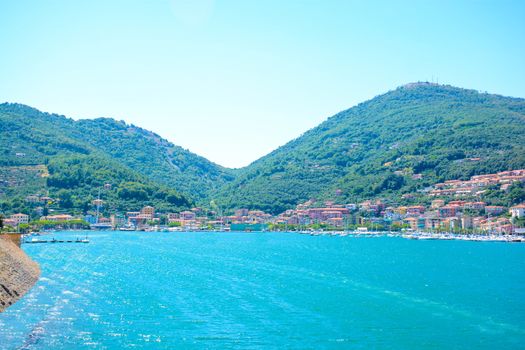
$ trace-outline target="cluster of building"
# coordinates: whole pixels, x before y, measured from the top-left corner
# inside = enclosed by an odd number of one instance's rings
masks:
[[[457,200],[447,202],[442,199],[434,199],[429,206],[420,205],[391,207],[379,200],[367,201],[357,204],[338,205],[331,202],[325,202],[319,207],[314,200],[298,205],[296,209],[288,210],[276,216],[257,210],[239,209],[235,211],[234,215],[224,216],[198,208],[177,213],[157,213],[154,207],[146,206],[139,211],[126,213],[122,215],[115,214],[108,217],[89,215],[78,217],[65,214],[42,216],[39,220],[59,223],[79,219],[91,224],[92,228],[117,229],[135,229],[142,230],[160,226],[176,228],[182,230],[212,229],[233,230],[265,229],[268,224],[279,224],[301,226],[305,227],[316,224],[324,224],[330,227],[344,229],[351,225],[380,225],[385,228],[394,226],[410,228],[415,231],[427,231],[440,230],[447,231],[464,230],[510,234],[515,233],[525,233],[523,229],[516,228],[512,221],[525,218],[525,203],[508,208],[501,206],[493,206],[481,201],[474,202]],[[14,227],[31,222],[28,214],[18,213],[4,219],[4,225]]]
[[[474,201],[460,200],[466,198],[478,198],[488,188],[496,187],[504,191],[517,181],[525,182],[525,169],[495,173],[493,174],[473,176],[468,181],[452,180],[437,184],[427,193],[435,198],[430,205],[392,206],[380,200],[368,200],[358,204],[350,204],[342,205],[331,202],[318,203],[314,200],[310,200],[280,214],[273,216],[260,210],[236,209],[233,215],[224,216],[212,211],[196,208],[176,213],[158,213],[153,206],[145,206],[141,210],[112,215],[105,217],[99,213],[104,204],[100,198],[92,202],[97,211],[81,217],[74,217],[67,214],[43,215],[43,207],[58,200],[42,195],[31,195],[26,197],[27,202],[37,205],[35,212],[43,221],[60,223],[80,219],[90,224],[92,228],[111,229],[149,229],[153,227],[169,227],[182,230],[215,229],[226,230],[259,230],[267,228],[269,224],[280,225],[292,225],[306,228],[312,225],[323,225],[334,228],[343,229],[352,226],[361,226],[376,225],[386,228],[395,226],[409,228],[415,231],[432,230],[454,231],[461,230],[501,233],[522,233],[515,225],[516,219],[522,223],[525,216],[525,203],[509,208],[491,205],[479,200]],[[22,212],[4,219],[4,225],[16,227],[30,222],[30,217]],[[104,189],[111,189],[111,184],[105,184]],[[447,200],[439,198],[450,198],[455,200]]]
[[[3,225],[6,226],[17,227],[21,224],[28,224],[30,221],[30,216],[26,214],[22,213],[17,213],[3,219]],[[40,221],[56,222],[57,223],[66,222],[77,219],[81,220],[83,218],[77,218],[71,215],[67,214],[59,214],[55,215],[51,215],[45,216],[40,217]]]
[[[452,180],[441,183],[435,184],[429,194],[431,196],[458,196],[473,195],[480,196],[490,186],[498,186],[500,190],[505,190],[516,182],[525,182],[525,169],[516,170],[500,172],[495,174],[480,175],[472,176],[468,181]]]
[[[442,199],[436,199],[428,206],[420,205],[391,207],[379,200],[362,202],[358,204],[334,205],[327,201],[323,207],[311,207],[313,203],[309,202],[302,204],[294,210],[288,210],[275,218],[273,222],[294,225],[326,224],[333,227],[342,228],[351,225],[377,225],[383,227],[391,227],[395,225],[409,228],[415,231],[430,231],[437,230],[450,231],[463,230],[511,234],[512,233],[525,233],[523,229],[516,228],[513,223],[514,219],[520,219],[525,218],[525,203],[509,208],[498,206],[488,205],[484,202],[480,201],[473,202],[456,200],[447,202]]]
[[[343,227],[347,224],[350,213],[357,208],[355,205],[351,204],[345,206],[341,205],[335,205],[331,202],[325,202],[324,206],[318,207],[315,206],[315,201],[311,200],[302,204],[301,204],[294,210],[288,210],[276,217],[274,221],[276,224],[297,225],[301,226],[301,225],[324,224],[338,228]]]
[[[9,218],[4,218],[3,221],[3,225],[6,226],[16,227],[20,225],[21,224],[28,224],[30,219],[29,215],[21,213],[11,215]]]
[[[390,211],[386,211],[385,215],[393,219],[402,219],[404,223],[409,225],[412,230],[444,230],[448,231],[459,230],[469,230],[483,232],[487,232],[511,234],[519,231],[523,233],[513,225],[513,219],[516,218],[520,219],[525,217],[523,210],[525,207],[523,204],[509,208],[501,206],[492,206],[480,201],[476,202],[462,201],[451,201],[447,203],[441,199],[433,200],[429,209],[423,206],[405,207],[399,207]],[[510,218],[503,214],[510,213]]]
[[[46,195],[33,194],[25,197],[25,201],[28,203],[35,204],[40,204],[44,205],[45,204],[50,204],[56,201],[52,198]]]

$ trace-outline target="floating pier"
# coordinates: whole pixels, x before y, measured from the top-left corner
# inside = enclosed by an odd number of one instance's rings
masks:
[[[91,242],[87,239],[66,240],[61,240],[63,239],[58,240],[53,238],[54,239],[48,240],[35,239],[29,240],[25,240],[21,243],[28,244],[47,243],[87,243]]]

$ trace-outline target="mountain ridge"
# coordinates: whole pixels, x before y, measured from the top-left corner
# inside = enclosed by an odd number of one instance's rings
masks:
[[[60,115],[41,112],[35,108],[20,104],[5,104],[0,104],[0,112],[15,113],[18,117],[33,118],[32,123],[36,120],[44,120],[62,128],[62,134],[69,139],[71,144],[85,142],[84,147],[80,146],[78,151],[85,154],[89,152],[102,151],[127,166],[133,167],[154,180],[165,185],[177,187],[179,191],[201,198],[216,184],[230,179],[232,170],[220,166],[179,146],[177,146],[153,132],[140,127],[110,118],[81,119],[77,120]],[[137,153],[136,157],[128,157],[128,151]],[[155,168],[157,172],[150,170]],[[14,159],[15,163],[20,160]]]
[[[4,155],[0,165],[24,165],[33,157],[36,164],[42,164],[45,159],[59,155],[97,155],[128,168],[150,181],[166,186],[193,198],[201,205],[214,201],[226,210],[241,207],[264,210],[274,213],[290,208],[311,198],[328,199],[344,202],[378,197],[397,198],[404,194],[417,193],[434,182],[515,168],[525,168],[523,152],[525,148],[525,99],[478,92],[478,91],[425,82],[406,84],[339,112],[313,128],[244,167],[235,169],[223,167],[178,146],[149,130],[110,118],[81,119],[76,120],[55,114],[46,113],[22,104],[0,104],[0,114],[12,116],[11,132],[21,131],[7,143],[0,144],[0,150]],[[33,146],[23,159],[18,158],[11,147],[18,145],[20,154],[28,144]],[[19,124],[17,118],[23,118],[33,124],[31,128]],[[49,129],[43,122],[51,124],[59,133]],[[480,158],[475,162],[464,160]]]
[[[501,163],[504,157],[494,157],[480,166],[477,170],[463,166],[465,173],[458,171],[454,174],[452,163],[458,157],[467,156],[461,153],[462,149],[474,158],[485,151],[501,148],[517,148],[506,159],[509,167],[524,167],[525,161],[522,156],[525,144],[523,134],[524,130],[525,100],[520,98],[507,97],[448,86],[429,83],[406,84],[334,115],[319,125],[251,164],[249,168],[244,168],[233,182],[225,186],[219,202],[228,207],[241,205],[275,212],[279,212],[311,197],[337,199],[336,192],[343,192],[339,199],[353,201],[382,195],[382,190],[376,191],[357,181],[359,177],[365,177],[373,186],[380,187],[385,178],[407,184],[406,192],[419,189],[408,173],[402,175],[386,172],[383,165],[400,157],[412,171],[426,171],[428,177],[421,182],[429,185],[433,181],[471,175],[477,172],[489,173],[501,170],[510,170]],[[425,150],[424,142],[448,153],[444,158]],[[516,141],[516,145],[495,139],[494,135],[512,135]],[[431,172],[430,166],[445,166],[445,171]],[[266,196],[265,200],[251,200],[262,194]],[[421,148],[424,154],[419,154],[412,148]],[[497,125],[491,124],[491,120],[498,120],[502,123]],[[492,130],[494,134],[488,133],[482,127]],[[441,142],[448,139],[449,143]]]

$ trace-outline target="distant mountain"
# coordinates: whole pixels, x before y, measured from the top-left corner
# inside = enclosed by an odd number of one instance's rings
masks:
[[[473,175],[521,168],[525,168],[525,99],[506,97],[429,83],[412,83],[381,95],[335,115],[320,125],[241,170],[234,181],[224,186],[215,196],[219,204],[226,208],[242,207],[255,208],[277,213],[311,198],[330,199],[342,202],[357,201],[372,198],[388,198],[399,200],[403,194],[416,193],[437,182],[452,179],[466,179]]]
[[[136,206],[141,199],[143,203],[157,204],[157,206],[187,206],[195,200],[205,198],[209,191],[232,179],[231,171],[170,143],[153,133],[132,125],[106,118],[75,121],[60,115],[44,113],[25,105],[4,103],[0,105],[0,182],[3,173],[5,183],[10,176],[16,184],[16,177],[25,179],[16,186],[0,183],[0,196],[24,195],[34,191],[51,190],[62,196],[85,197],[75,199],[75,207],[82,206],[93,197],[93,191],[97,192],[97,187],[106,182],[115,184],[126,183],[132,187],[139,184],[146,187],[147,196],[138,196]],[[50,175],[44,181],[38,174],[31,171],[31,166],[43,166],[48,166]],[[75,179],[68,186],[66,177]],[[162,201],[169,194],[172,201]],[[115,198],[116,203],[123,204],[124,200],[119,201]],[[71,174],[72,169],[78,173]]]
[[[87,142],[116,160],[155,181],[174,188],[198,200],[208,197],[210,192],[233,180],[234,171],[220,166],[179,146],[175,145],[152,132],[133,125],[128,125],[124,122],[106,118],[79,120],[75,126],[78,132],[77,137]]]
[[[5,146],[8,137],[15,143],[10,143],[10,152],[4,152],[0,164],[40,163],[50,155],[63,154],[86,154],[96,151],[109,157],[160,183],[174,187],[179,191],[198,198],[206,197],[208,192],[231,180],[233,171],[222,167],[169,142],[153,132],[109,118],[88,119],[75,121],[60,115],[43,113],[33,108],[19,104],[0,104],[0,111],[2,118],[10,116],[9,121],[4,121],[4,128],[10,128],[9,122],[17,124],[17,130],[24,130],[30,127],[30,132],[9,133],[0,145]],[[26,154],[25,158],[16,157],[15,149]]]
[[[224,168],[169,142],[150,131],[108,118],[91,119],[75,121],[60,115],[44,113],[22,104],[0,104],[0,210],[22,208],[21,197],[38,191],[49,191],[60,198],[64,208],[86,209],[103,183],[113,183],[113,190],[105,194],[114,209],[127,209],[148,203],[161,208],[182,208],[192,204],[207,205],[213,199],[224,211],[242,207],[277,213],[312,198],[343,203],[378,198],[399,202],[421,201],[431,184],[452,179],[467,179],[471,176],[525,167],[525,100],[429,83],[413,83],[398,88],[335,115],[319,125],[243,169],[235,170]]]

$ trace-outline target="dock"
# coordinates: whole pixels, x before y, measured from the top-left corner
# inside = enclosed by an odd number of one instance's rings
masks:
[[[66,240],[59,240],[52,238],[54,239],[48,240],[35,239],[29,240],[25,240],[21,243],[25,244],[54,243],[87,243],[91,242],[87,239]]]

